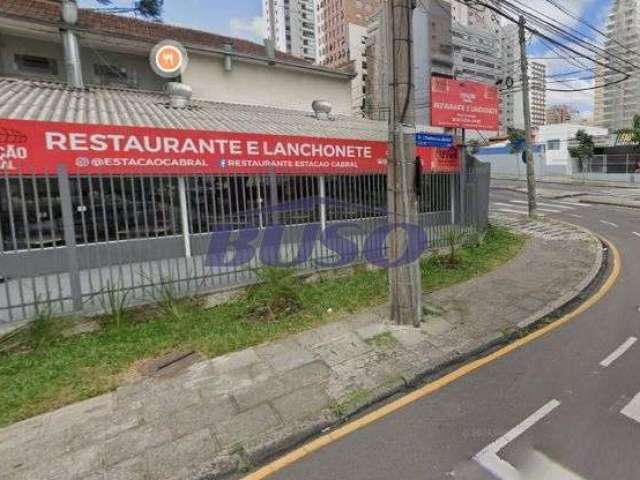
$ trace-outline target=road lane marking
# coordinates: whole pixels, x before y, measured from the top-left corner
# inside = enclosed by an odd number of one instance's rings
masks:
[[[546,208],[541,208],[537,207],[536,210],[537,211],[541,211],[551,213],[560,213],[563,211],[561,210],[552,209]]]
[[[537,202],[537,205],[540,206],[547,207],[564,209],[568,210],[572,210],[573,208],[568,206],[560,205],[558,205],[554,203]],[[529,203],[525,201],[515,200],[511,200],[511,203],[523,204],[527,204]]]
[[[581,203],[576,202],[560,201],[559,200],[555,202],[563,205],[568,205],[576,207],[589,207],[593,205]]]
[[[621,411],[622,414],[635,421],[640,423],[640,393],[638,393]]]
[[[608,356],[603,360],[600,363],[601,366],[606,367],[610,366],[612,363],[620,357],[637,341],[637,337],[630,337],[622,344]]]
[[[498,456],[497,453],[549,414],[561,404],[558,400],[553,399],[532,414],[519,424],[487,446],[472,458],[489,472],[501,480],[514,480],[520,478],[520,473],[510,464]]]
[[[632,231],[633,234],[639,237],[640,237],[640,233],[634,231],[633,233]]]
[[[612,254],[613,260],[612,270],[607,279],[597,292],[574,310],[557,320],[485,356],[466,364],[455,370],[371,412],[317,438],[303,445],[266,465],[247,475],[243,480],[262,480],[336,441],[362,428],[366,427],[399,410],[438,391],[465,376],[509,354],[568,323],[588,310],[602,299],[613,287],[619,278],[622,266],[620,254],[616,246],[604,238],[600,237],[605,243]]]
[[[615,228],[619,228],[619,225],[615,224],[615,223],[604,220],[600,220],[600,222],[606,225],[608,225]]]
[[[495,209],[496,211],[508,213],[514,213],[524,215],[528,215],[528,212],[524,210],[519,210],[503,208],[498,208],[500,209]]]
[[[567,215],[575,218],[582,218],[584,217],[578,214],[569,214]]]

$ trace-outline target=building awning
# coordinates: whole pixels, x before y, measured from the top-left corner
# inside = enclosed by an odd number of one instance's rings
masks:
[[[70,88],[65,84],[0,77],[0,147],[4,153],[0,158],[0,172],[15,173],[50,173],[62,164],[72,173],[99,174],[107,173],[126,174],[268,173],[348,173],[385,172],[388,133],[386,123],[348,116],[337,115],[331,119],[318,119],[310,112],[267,107],[194,100],[185,109],[172,107],[166,94],[158,92],[92,87],[81,90]]]

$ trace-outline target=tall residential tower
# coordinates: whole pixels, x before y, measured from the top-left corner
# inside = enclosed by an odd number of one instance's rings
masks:
[[[632,75],[629,79],[619,83],[610,84],[624,77],[620,74],[609,69],[597,68],[596,73],[596,86],[604,86],[600,91],[596,90],[594,98],[594,125],[604,127],[612,131],[631,127],[634,115],[640,113],[640,76]],[[613,0],[607,19],[606,29],[607,39],[604,47],[608,55],[606,56],[611,65],[620,70],[632,73],[633,67],[625,64],[620,60],[612,60],[614,55],[618,58],[638,63],[638,52],[640,48],[640,0]]]
[[[266,34],[267,38],[274,36],[276,49],[312,62],[316,62],[316,26],[314,6],[314,0],[263,0],[263,16],[265,20],[267,30]]]

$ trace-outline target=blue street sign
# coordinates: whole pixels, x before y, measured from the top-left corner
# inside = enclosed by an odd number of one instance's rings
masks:
[[[450,148],[453,147],[453,136],[444,134],[420,133],[416,133],[416,145],[422,147]]]

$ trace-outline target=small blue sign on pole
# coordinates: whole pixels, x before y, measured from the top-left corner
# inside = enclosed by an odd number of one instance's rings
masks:
[[[445,134],[421,133],[416,133],[416,145],[422,147],[450,148],[453,147],[453,136]]]

